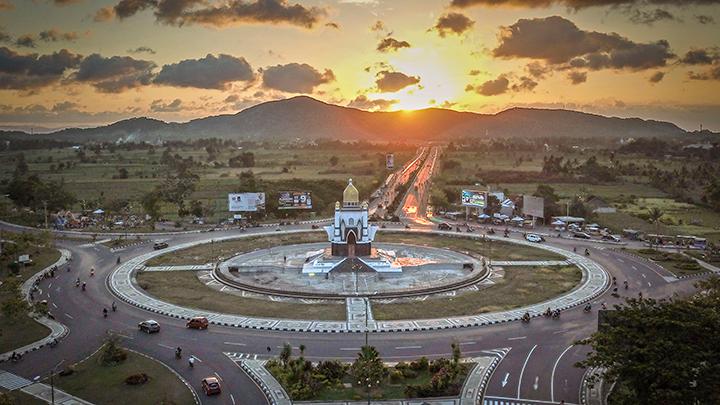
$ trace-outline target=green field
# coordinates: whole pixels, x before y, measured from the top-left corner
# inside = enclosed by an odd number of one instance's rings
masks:
[[[660,250],[648,249],[641,249],[637,250],[628,250],[633,253],[653,261],[677,276],[684,276],[707,272],[707,270],[699,265],[693,258],[679,253],[665,252]]]
[[[182,306],[203,310],[248,316],[295,319],[342,320],[346,319],[346,311],[345,302],[308,304],[293,302],[277,302],[264,299],[248,298],[225,293],[212,289],[201,282],[193,272],[178,271],[176,272],[141,272],[137,274],[137,283],[151,295],[161,300]]]
[[[387,320],[441,318],[452,316],[464,316],[512,309],[541,302],[565,293],[579,284],[582,279],[582,274],[579,268],[572,266],[557,267],[504,267],[505,273],[504,277],[496,280],[496,284],[479,291],[465,292],[453,297],[432,298],[422,301],[415,301],[391,304],[376,302],[372,302],[372,310],[376,320]]]
[[[194,398],[191,392],[177,376],[160,363],[133,352],[128,352],[128,358],[124,361],[117,365],[104,365],[100,360],[100,351],[76,366],[75,371],[70,376],[56,377],[55,384],[61,389],[78,397],[97,404],[125,404],[148,405],[165,404],[188,405],[195,404]],[[127,376],[143,372],[149,376],[149,381],[145,384],[133,386],[127,385],[124,381]],[[199,379],[190,383],[199,384]]]

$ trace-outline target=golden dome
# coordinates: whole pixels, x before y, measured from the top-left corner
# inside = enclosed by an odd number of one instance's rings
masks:
[[[356,187],[352,183],[352,179],[349,179],[348,185],[343,193],[343,205],[346,206],[350,205],[353,206],[357,206],[359,203],[359,192]]]

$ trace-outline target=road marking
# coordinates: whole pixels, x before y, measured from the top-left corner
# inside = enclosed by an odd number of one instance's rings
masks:
[[[534,345],[529,352],[525,360],[519,376],[517,394],[517,399],[520,399],[521,386],[522,380],[523,375],[529,359],[534,351],[537,347],[537,345]]]
[[[552,369],[551,376],[551,383],[550,388],[551,398],[551,402],[554,402],[554,380],[555,372],[560,360],[566,352],[570,350],[573,346],[574,345],[571,345],[564,350],[556,360]]]
[[[566,330],[560,330],[553,332],[553,334],[561,334],[567,332]]]
[[[501,386],[504,387],[508,384],[508,380],[510,376],[510,374],[511,373],[507,372],[504,377],[504,378],[501,382]]]
[[[486,396],[485,399],[484,404],[488,405],[492,404],[496,405],[507,404],[516,404],[517,400],[534,404],[558,404],[555,402],[543,400],[529,399],[522,399],[505,397],[497,396]],[[565,402],[565,405],[578,405],[573,403]]]
[[[52,283],[49,283],[48,288],[51,288],[52,287]]]
[[[58,307],[56,304],[52,303],[51,304],[52,306],[57,309]]]
[[[649,281],[648,283],[647,281],[648,287],[652,287],[652,285]]]
[[[64,313],[64,315],[71,319],[74,319],[72,316],[67,313]]]
[[[522,340],[527,338],[527,336],[521,336],[523,337],[518,337],[508,338],[508,340]]]
[[[360,348],[341,348],[338,350],[345,351],[359,351],[362,349]]]
[[[533,388],[536,392],[538,390],[539,386],[539,376],[536,376],[535,379],[533,386]]]
[[[221,382],[225,382],[224,381],[220,375],[216,372],[214,372],[214,374]]]
[[[247,345],[243,343],[233,342],[222,342],[227,345],[240,346],[245,346]]]
[[[643,278],[647,278],[646,274],[642,273],[644,274],[641,274]]]
[[[194,355],[189,356],[193,358],[197,361],[200,362],[201,362],[203,361]]]
[[[620,258],[617,258],[617,261],[623,263],[624,263],[624,260]]]
[[[235,403],[236,403],[233,395],[231,394],[230,393],[230,398],[233,405],[235,405]]]
[[[473,345],[477,343],[477,342],[472,341],[470,342],[462,342],[461,341],[460,346],[467,345]]]
[[[636,266],[633,265],[631,266],[633,270],[638,270]]]
[[[423,347],[421,346],[401,346],[399,347],[395,347],[396,350],[415,349],[420,349]]]
[[[168,349],[173,350],[176,348],[170,346],[159,343],[158,342],[158,346]]]

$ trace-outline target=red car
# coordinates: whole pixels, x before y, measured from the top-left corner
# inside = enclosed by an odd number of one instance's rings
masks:
[[[186,327],[188,328],[195,329],[207,329],[209,324],[207,318],[203,317],[193,317],[186,323]]]
[[[207,377],[202,380],[202,388],[207,396],[213,395],[221,393],[221,387],[219,382],[216,377]]]

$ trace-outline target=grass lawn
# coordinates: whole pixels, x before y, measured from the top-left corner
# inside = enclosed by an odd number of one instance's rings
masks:
[[[203,284],[193,272],[180,271],[176,272],[144,272],[138,273],[137,278],[139,285],[152,295],[164,301],[183,306],[217,312],[250,316],[295,319],[339,320],[345,320],[346,316],[345,302],[314,304],[303,304],[295,302],[277,302],[261,299],[241,297],[217,291]]]
[[[391,382],[389,378],[383,381],[380,387],[372,389],[370,394],[373,400],[406,399],[405,388],[408,385],[422,385],[428,383],[434,374],[427,370],[418,371],[416,377],[412,378],[404,378],[395,382]],[[313,400],[320,400],[324,401],[335,400],[362,400],[367,398],[367,390],[356,386],[348,387],[342,385],[337,387],[323,387],[323,389],[319,390]],[[469,371],[472,369],[473,363],[461,363],[461,371],[456,381],[460,382],[464,381]],[[352,379],[348,377],[343,381],[346,383],[352,383]],[[454,395],[460,395],[459,391]]]
[[[493,260],[566,260],[563,256],[541,249],[521,245],[517,244],[498,241],[485,241],[462,237],[455,238],[437,235],[428,235],[408,233],[379,232],[376,237],[376,242],[402,243],[431,246],[439,248],[447,248],[451,250],[462,252],[469,252],[488,257]]]
[[[156,257],[148,261],[146,265],[150,266],[183,265],[203,264],[213,262],[218,256],[226,258],[242,253],[248,252],[259,249],[268,248],[280,245],[284,245],[300,243],[308,243],[326,241],[328,236],[323,232],[309,232],[305,234],[278,235],[253,237],[196,246]]]
[[[118,365],[111,366],[103,365],[100,359],[100,351],[75,367],[75,372],[68,376],[58,377],[55,382],[62,390],[86,400],[98,404],[119,404],[150,405],[163,404],[190,405],[195,403],[192,393],[175,375],[161,364],[153,360],[129,351],[127,359]],[[149,381],[145,384],[133,386],[127,385],[124,381],[127,376],[143,372],[149,376]]]
[[[580,269],[574,266],[532,267],[521,267],[504,267],[505,277],[496,280],[496,284],[480,291],[466,292],[455,297],[431,298],[424,301],[417,301],[388,304],[373,302],[372,309],[375,319],[382,320],[437,318],[452,316],[463,316],[511,309],[541,302],[571,290],[582,280],[582,274]]]
[[[26,393],[19,390],[10,391],[4,390],[0,390],[11,402],[8,403],[8,405],[46,405],[46,402]],[[7,402],[2,402],[0,399],[0,403],[4,404]]]
[[[710,264],[715,265],[720,265],[720,256],[716,255],[710,255],[708,252],[695,250],[685,250],[684,253]]]
[[[139,238],[116,238],[118,239],[113,239],[107,242],[101,244],[109,248],[114,249],[125,247],[139,242],[144,241]],[[132,231],[135,232],[135,230]]]
[[[691,275],[706,272],[707,270],[699,265],[695,260],[680,253],[675,253],[667,252],[651,249],[641,249],[637,250],[628,250],[633,253],[649,259],[660,265],[677,276]]]
[[[18,244],[5,243],[5,252],[12,251],[13,253],[0,256],[0,277],[4,280],[0,290],[0,304],[19,296],[19,288],[22,283],[34,274],[55,262],[59,259],[60,253],[57,249],[35,245],[31,242],[24,241],[20,238],[14,238],[12,234],[4,233],[3,237],[9,239],[16,239]],[[9,317],[0,310],[0,354],[23,346],[43,338],[50,332],[46,327],[36,322],[27,315],[26,311],[22,311],[13,317]],[[28,266],[22,267],[18,275],[12,275],[8,266],[21,254],[30,254],[33,264]]]

